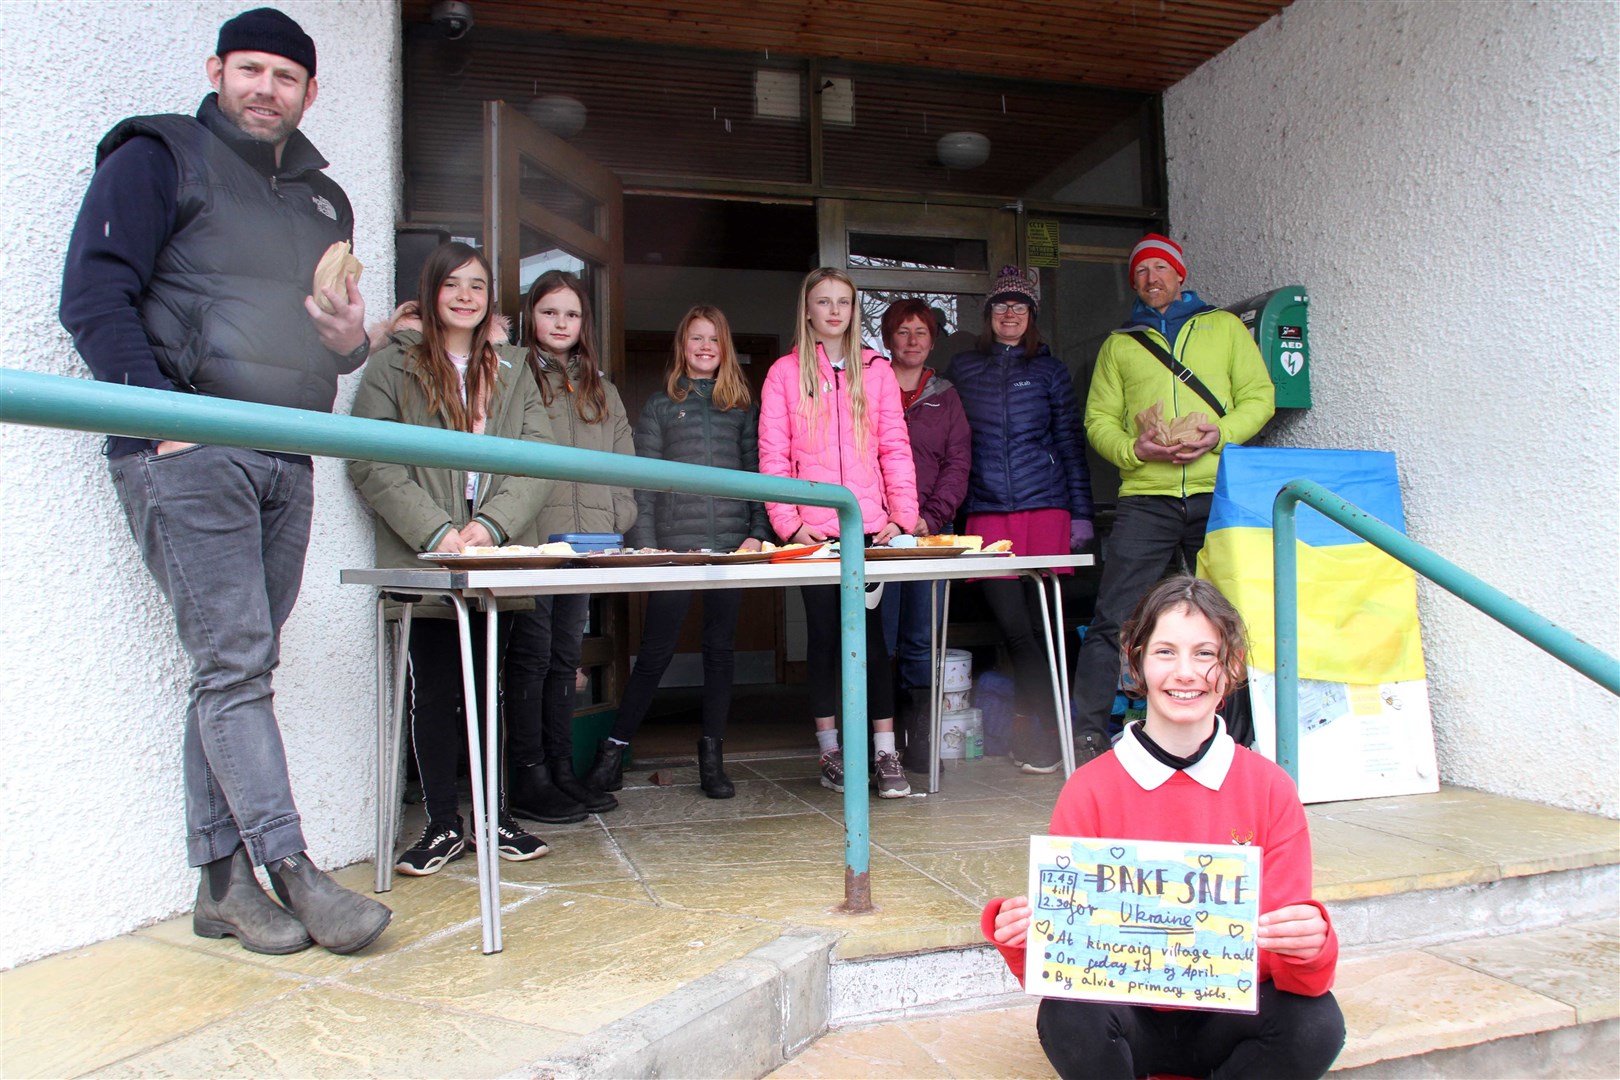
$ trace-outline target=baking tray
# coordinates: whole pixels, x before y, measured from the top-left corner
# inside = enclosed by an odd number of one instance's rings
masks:
[[[673,552],[614,552],[590,554],[578,557],[575,561],[577,565],[592,567],[633,567],[703,565],[711,564],[713,553],[705,552]]]
[[[570,565],[579,561],[580,556],[540,555],[515,554],[511,555],[466,555],[459,553],[432,552],[418,554],[418,559],[448,568],[460,570],[506,570],[549,569]]]
[[[766,563],[772,561],[777,552],[773,550],[769,551],[761,550],[755,551],[714,552],[704,553],[706,558],[710,563],[718,565],[740,565]]]
[[[866,547],[865,552],[867,560],[919,559],[924,558],[939,558],[957,556],[969,551],[968,547],[956,546],[937,546],[897,548],[881,547]]]

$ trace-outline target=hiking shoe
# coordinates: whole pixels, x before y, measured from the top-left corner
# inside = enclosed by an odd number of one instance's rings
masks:
[[[839,793],[844,792],[844,769],[841,749],[836,748],[821,755],[819,763],[821,785]]]
[[[1105,735],[1093,732],[1089,732],[1077,738],[1075,750],[1076,768],[1080,767],[1100,756],[1111,748],[1109,741]]]
[[[1061,746],[1055,725],[1049,726],[1037,717],[1015,715],[1013,719],[1012,734],[1009,756],[1012,762],[1020,771],[1031,774],[1049,774],[1056,771],[1062,760]]]
[[[886,751],[879,751],[875,756],[875,766],[878,797],[883,798],[902,798],[910,795],[911,790],[898,754]]]
[[[458,815],[453,823],[428,822],[420,839],[399,857],[394,868],[402,874],[410,876],[428,876],[438,872],[448,863],[462,857],[466,846],[462,820]]]

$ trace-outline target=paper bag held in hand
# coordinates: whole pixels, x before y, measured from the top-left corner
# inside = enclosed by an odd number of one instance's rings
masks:
[[[363,264],[352,255],[349,241],[338,241],[330,246],[320,260],[314,272],[312,294],[318,305],[329,314],[335,313],[335,307],[325,294],[325,289],[330,289],[339,295],[345,295],[345,277],[352,274],[357,285],[363,272]]]

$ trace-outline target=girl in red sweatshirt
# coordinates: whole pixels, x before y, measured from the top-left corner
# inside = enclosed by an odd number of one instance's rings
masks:
[[[1311,852],[1307,821],[1293,782],[1276,764],[1234,743],[1214,710],[1224,695],[1245,681],[1246,636],[1241,618],[1226,599],[1208,582],[1184,576],[1167,579],[1146,595],[1120,637],[1127,679],[1147,701],[1146,719],[1128,728],[1113,749],[1073,773],[1060,795],[1051,820],[1051,835],[1259,846],[1262,854],[1258,1013],[1254,1015],[1051,999],[1043,1000],[1038,1013],[1038,1037],[1060,1077],[1128,1078],[1167,1074],[1195,1077],[1321,1077],[1344,1045],[1344,1019],[1331,993],[1339,946],[1327,913],[1311,896]],[[982,915],[982,927],[1022,983],[1031,911],[1028,897],[991,900]]]

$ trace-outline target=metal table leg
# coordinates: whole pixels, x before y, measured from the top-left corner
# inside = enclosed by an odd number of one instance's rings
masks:
[[[487,955],[498,951],[495,925],[500,913],[494,901],[499,879],[489,865],[491,825],[484,787],[485,772],[476,765],[484,759],[481,750],[482,741],[471,642],[470,617],[466,600],[460,593],[451,592],[448,598],[456,610],[461,656],[461,663],[472,791],[472,829],[477,842],[476,861],[479,881],[483,952]]]
[[[1074,772],[1073,733],[1063,687],[1066,683],[1066,674],[1060,666],[1059,655],[1063,653],[1061,625],[1059,629],[1058,640],[1055,644],[1045,588],[1049,575],[1036,570],[1032,575],[1036,586],[1040,605],[1042,627],[1044,631],[1059,738],[1066,777]],[[1055,602],[1061,614],[1061,596]],[[1055,586],[1056,576],[1050,575]]]
[[[392,758],[391,749],[392,739],[388,726],[392,716],[387,669],[389,655],[384,596],[379,590],[376,602],[375,642],[376,660],[377,725],[375,855],[375,870],[374,891],[380,893],[390,891],[390,879],[386,866],[391,864],[392,840],[386,836],[389,813],[387,767]]]
[[[378,700],[378,729],[377,842],[374,886],[377,893],[391,891],[393,851],[397,839],[400,813],[400,770],[403,745],[402,727],[406,701],[405,686],[408,668],[408,646],[414,604],[405,602],[394,634],[389,634],[385,618],[385,597],[379,593],[377,610]],[[394,667],[391,698],[386,671],[391,655]]]
[[[493,952],[503,950],[500,902],[500,881],[498,835],[497,829],[501,803],[499,720],[499,680],[498,610],[493,596],[485,601],[486,623],[486,688],[484,718],[485,775],[483,789],[485,800],[485,833],[480,842],[480,851],[487,861],[492,892],[491,904]]]
[[[939,791],[941,739],[943,707],[943,676],[948,645],[948,627],[951,581],[947,578],[943,583],[943,605],[941,605],[937,582],[930,582],[931,629],[930,758],[928,790],[930,794]]]

